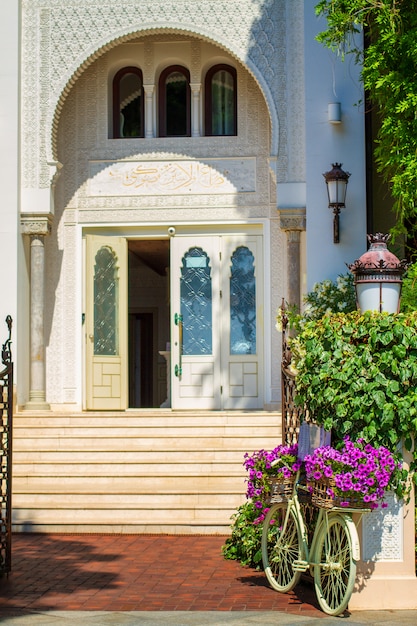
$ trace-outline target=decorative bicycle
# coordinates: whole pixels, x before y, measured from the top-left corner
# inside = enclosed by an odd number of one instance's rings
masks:
[[[360,547],[358,533],[351,516],[352,512],[368,513],[369,509],[346,508],[339,507],[325,508],[319,506],[315,508],[316,513],[306,523],[306,516],[314,505],[300,503],[299,493],[306,493],[308,487],[300,484],[300,472],[298,473],[289,495],[280,495],[273,500],[263,523],[262,542],[262,557],[264,569],[269,582],[276,591],[285,592],[292,590],[299,581],[301,574],[308,571],[314,579],[315,590],[319,604],[325,613],[336,616],[344,612],[350,599],[354,586],[356,574],[356,563],[360,556]]]

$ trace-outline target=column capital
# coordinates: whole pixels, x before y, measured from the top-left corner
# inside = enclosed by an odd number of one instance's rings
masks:
[[[286,230],[287,238],[287,242],[290,243],[300,243],[301,241],[301,230]]]
[[[21,230],[22,235],[49,235],[51,231],[53,215],[49,214],[40,215],[38,214],[21,214],[20,218]]]
[[[306,231],[306,211],[305,207],[299,207],[295,208],[279,208],[280,228],[285,231]]]

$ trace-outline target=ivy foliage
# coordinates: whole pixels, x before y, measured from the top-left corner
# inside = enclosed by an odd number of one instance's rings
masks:
[[[378,170],[389,185],[393,198],[397,221],[393,234],[407,233],[415,222],[417,207],[417,0],[322,0],[316,4],[316,14],[327,18],[327,28],[317,36],[318,41],[343,56],[349,53],[354,54],[356,62],[361,64],[361,74],[364,87],[370,97],[373,109],[378,114],[381,123],[374,153]],[[357,34],[366,31],[366,46],[362,48],[362,40]]]
[[[402,445],[414,455],[410,468],[413,472],[417,466],[417,452],[413,447],[417,426],[417,312],[394,314],[355,311],[347,314],[332,314],[323,316],[320,320],[306,322],[296,338],[292,340],[293,364],[296,370],[296,404],[307,407],[315,421],[331,431],[335,442],[341,442],[346,434],[353,440],[361,437],[376,447],[383,445],[393,452],[400,451]],[[396,485],[397,496],[403,497],[407,491],[407,471],[397,472]]]

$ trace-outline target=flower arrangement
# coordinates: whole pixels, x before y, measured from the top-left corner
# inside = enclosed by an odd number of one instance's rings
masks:
[[[302,463],[297,459],[298,448],[298,444],[292,445],[279,445],[270,452],[263,450],[255,452],[251,455],[246,453],[244,459],[244,466],[248,473],[246,498],[253,501],[255,508],[259,510],[259,516],[254,520],[253,524],[258,524],[262,522],[266,514],[269,509],[266,505],[271,495],[271,479],[275,479],[281,482],[292,479],[300,468]]]
[[[339,506],[348,507],[358,500],[366,508],[375,509],[380,504],[383,509],[387,506],[384,500],[384,496],[394,472],[398,465],[389,450],[382,446],[377,448],[365,443],[361,438],[354,442],[346,435],[341,451],[328,446],[316,448],[311,455],[307,455],[304,460],[307,482],[313,491],[312,482],[323,482],[327,485],[325,491],[326,496],[330,499],[336,499]]]

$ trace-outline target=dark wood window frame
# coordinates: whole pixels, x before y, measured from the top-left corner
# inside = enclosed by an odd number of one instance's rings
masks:
[[[189,71],[186,67],[179,65],[173,65],[164,69],[160,75],[158,83],[158,90],[159,104],[158,108],[159,118],[159,137],[167,137],[167,113],[166,108],[167,104],[166,99],[166,91],[165,86],[167,77],[172,73],[177,72],[183,74],[187,82],[186,101],[186,134],[181,136],[191,137],[191,100],[190,77]],[[172,137],[177,135],[168,135]]]
[[[237,136],[237,73],[235,68],[226,64],[218,64],[211,67],[207,72],[205,78],[205,136]],[[229,135],[213,135],[212,122],[212,79],[215,74],[222,69],[230,73],[233,79],[234,95],[234,132]]]
[[[140,116],[141,114],[141,123],[142,133],[139,138],[144,138],[144,99],[143,76],[141,69],[134,66],[127,66],[119,70],[115,75],[113,79],[113,108],[112,112],[113,114],[113,138],[118,139],[122,138],[120,135],[120,113],[119,109],[120,103],[120,82],[123,77],[128,74],[135,74],[140,79],[142,88],[141,107]]]

